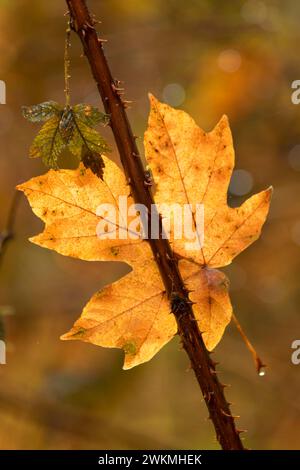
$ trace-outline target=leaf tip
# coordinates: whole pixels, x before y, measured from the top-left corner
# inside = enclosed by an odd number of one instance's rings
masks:
[[[151,93],[148,93],[148,97],[151,105],[152,106],[158,103],[158,101],[156,97]]]
[[[219,132],[223,133],[224,131],[229,130],[231,133],[230,129],[230,125],[228,116],[225,114],[223,114],[220,119],[215,126],[212,131],[213,132]]]
[[[19,191],[24,192],[25,189],[24,184],[25,183],[20,183],[22,184],[19,184],[14,188]]]
[[[29,242],[34,244],[40,247],[44,248],[48,248],[47,244],[44,242],[43,244],[43,232],[39,234],[29,238]]]
[[[60,336],[60,340],[64,341],[72,339],[70,337],[70,332],[66,333],[64,333],[64,334]]]
[[[61,335],[59,339],[63,341],[67,341],[77,339],[76,336],[76,334],[72,333],[72,330],[70,330],[70,331]]]
[[[143,363],[148,361],[140,361],[135,355],[133,356],[125,351],[125,355],[124,362],[122,368],[123,371],[129,370]]]
[[[81,327],[80,328],[76,327],[73,327],[71,330],[64,334],[60,336],[60,338],[62,341],[78,339],[81,339],[84,335],[86,331],[86,329]]]
[[[38,239],[38,235],[34,235],[36,236],[31,237],[28,239],[31,243],[39,245]]]
[[[229,124],[229,118],[227,114],[223,114],[221,117],[220,122],[223,122]]]
[[[270,186],[265,190],[261,192],[264,194],[265,202],[266,205],[270,206],[270,204],[273,194],[274,190],[273,186]]]

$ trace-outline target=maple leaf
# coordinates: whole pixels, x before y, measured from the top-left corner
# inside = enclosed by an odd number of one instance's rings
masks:
[[[208,350],[212,350],[222,337],[225,328],[231,319],[232,309],[229,298],[228,289],[229,282],[224,274],[212,269],[230,264],[232,259],[258,238],[269,209],[272,187],[249,198],[240,207],[232,208],[227,205],[227,192],[234,164],[234,151],[231,133],[227,117],[223,116],[214,129],[208,133],[203,131],[188,114],[160,102],[150,95],[151,109],[148,125],[144,140],[146,157],[156,183],[155,202],[167,204],[191,204],[190,209],[195,231],[201,243],[201,234],[194,219],[193,207],[197,204],[204,204],[204,245],[199,249],[185,251],[186,238],[176,239],[171,229],[170,240],[174,252],[181,257],[189,260],[179,262],[179,266],[188,287],[191,291],[190,298],[195,304],[193,309]],[[164,218],[164,208],[161,212]]]
[[[58,159],[62,152],[67,147],[80,161],[81,159],[86,167],[90,167],[97,176],[102,177],[103,171],[103,164],[101,153],[110,151],[105,141],[102,137],[93,127],[99,123],[107,124],[109,120],[108,116],[102,113],[96,108],[92,106],[84,104],[79,104],[72,106],[63,106],[53,101],[49,101],[36,105],[22,107],[23,116],[31,122],[45,122],[35,138],[30,148],[29,155],[32,158],[36,158],[41,157],[44,163],[51,168],[57,168],[58,164]]]
[[[35,214],[45,222],[44,232],[30,239],[34,243],[56,251],[64,255],[91,261],[124,261],[131,265],[133,269],[125,278],[95,294],[70,332],[61,339],[78,339],[90,342],[100,346],[122,348],[126,354],[124,368],[128,368],[151,359],[156,352],[174,336],[177,330],[175,318],[170,312],[170,308],[158,270],[148,243],[136,231],[136,239],[108,239],[100,240],[95,230],[100,218],[97,214],[97,207],[102,203],[111,203],[117,207],[118,196],[127,197],[128,205],[133,204],[124,175],[114,162],[103,156],[104,162],[103,180],[96,177],[91,171],[80,166],[77,170],[51,170],[45,175],[34,178],[17,187],[25,193]],[[120,232],[130,230],[123,228],[123,224],[116,223],[116,228]],[[109,224],[113,219],[107,219]]]
[[[176,318],[170,313],[170,305],[166,296],[159,272],[153,259],[150,246],[144,241],[138,252],[134,250],[139,262],[133,264],[133,270],[125,277],[95,294],[84,309],[80,318],[69,332],[62,336],[62,339],[78,339],[106,347],[117,347],[123,349],[125,353],[124,369],[128,369],[151,359],[177,332]],[[144,251],[138,256],[140,249]]]
[[[80,340],[106,347],[122,348],[125,352],[124,368],[129,368],[151,359],[177,332],[175,317],[171,313],[170,302],[175,306],[176,293],[168,299],[150,247],[142,237],[137,224],[134,238],[119,237],[99,239],[96,229],[99,220],[108,226],[107,231],[115,230],[124,235],[132,235],[132,230],[120,217],[118,222],[110,216],[98,216],[97,207],[102,203],[112,203],[119,212],[117,203],[119,196],[126,197],[129,206],[133,202],[123,174],[113,162],[103,156],[104,163],[102,180],[81,165],[77,170],[51,170],[45,175],[32,179],[17,188],[25,193],[35,214],[45,222],[45,230],[30,240],[37,244],[56,251],[64,255],[92,261],[126,261],[133,270],[123,278],[94,295],[72,328],[62,339]],[[187,287],[191,291],[190,299],[194,304],[193,309],[207,349],[212,350],[220,340],[231,318],[232,310],[228,292],[228,281],[225,274],[214,268],[226,265],[259,236],[269,208],[271,188],[250,198],[239,208],[230,208],[227,204],[227,191],[234,162],[234,154],[231,135],[227,119],[223,117],[212,132],[206,133],[199,128],[188,114],[160,103],[152,95],[148,129],[145,134],[145,147],[147,160],[150,165],[156,186],[155,203],[189,204],[196,234],[200,238],[192,207],[196,203],[204,204],[204,222],[205,240],[202,249],[186,250],[186,239],[176,239],[171,227],[170,240],[174,253],[179,259],[179,269]]]

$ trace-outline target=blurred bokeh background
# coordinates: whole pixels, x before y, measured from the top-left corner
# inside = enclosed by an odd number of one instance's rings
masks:
[[[225,112],[229,117],[235,141],[236,169],[231,184],[229,199],[231,205],[240,204],[247,196],[272,184],[275,189],[271,213],[260,240],[244,252],[225,270],[231,279],[231,295],[236,315],[268,366],[265,377],[257,376],[250,356],[233,325],[229,326],[215,353],[222,381],[232,385],[227,390],[228,399],[234,403],[233,412],[241,416],[237,427],[249,430],[244,436],[246,447],[258,449],[300,449],[300,367],[291,363],[291,341],[300,339],[299,290],[300,268],[300,107],[291,103],[291,82],[300,78],[299,40],[300,3],[296,0],[277,1],[249,0],[225,2],[214,0],[126,0],[88,1],[91,9],[103,23],[99,27],[100,35],[107,39],[106,52],[114,77],[125,81],[127,99],[134,100],[129,116],[141,149],[148,111],[147,95],[149,91],[170,104],[190,112],[201,127],[209,131]],[[61,342],[58,337],[68,330],[91,295],[105,284],[126,272],[126,266],[86,262],[67,258],[30,244],[27,237],[39,232],[42,226],[22,196],[16,220],[15,238],[8,247],[0,267],[0,314],[4,323],[7,346],[7,365],[0,365],[0,449],[69,449],[218,448],[211,423],[186,357],[176,338],[150,362],[129,371],[122,371],[122,353],[78,342]],[[0,0],[0,78],[7,83],[7,105],[0,105],[0,230],[4,228],[15,185],[45,171],[41,161],[28,159],[28,148],[38,127],[25,121],[19,107],[48,100],[63,101],[63,55],[66,5],[63,0],[44,2],[37,0]],[[72,101],[101,105],[87,62],[81,55],[81,47],[76,36],[72,37]],[[105,134],[113,147],[112,159],[119,159],[110,134],[106,129]],[[73,163],[67,156],[65,164],[72,167]]]

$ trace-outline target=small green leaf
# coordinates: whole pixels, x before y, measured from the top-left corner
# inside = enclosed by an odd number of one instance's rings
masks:
[[[85,104],[78,104],[73,107],[73,111],[77,120],[88,126],[93,127],[99,123],[106,124],[109,122],[109,115],[103,113],[98,110],[98,108]]]
[[[46,121],[55,115],[60,115],[63,109],[59,104],[53,101],[48,101],[36,105],[30,106],[22,106],[22,111],[23,117],[32,122],[42,122]]]
[[[101,153],[110,151],[103,137],[92,127],[101,122],[105,125],[109,120],[108,116],[92,106],[84,104],[78,104],[73,107],[67,106],[63,107],[54,101],[49,101],[33,106],[26,106],[22,107],[23,116],[31,122],[39,122],[46,121],[32,143],[30,150],[30,157],[33,158],[41,157],[46,165],[54,168],[58,167],[57,163],[60,155],[64,148],[68,146],[69,150],[80,160],[83,159],[85,166],[91,169],[100,179],[103,175],[103,161],[101,157]]]
[[[63,138],[59,130],[60,120],[60,116],[53,116],[44,124],[32,143],[29,154],[31,158],[36,158],[41,157],[45,164],[50,167],[55,168],[57,167],[57,161],[59,156],[66,145],[66,143]]]
[[[78,120],[75,115],[74,119],[75,121],[75,127],[74,131],[73,136],[69,143],[69,150],[76,156],[81,159],[82,150],[82,146],[86,147],[90,152],[94,152],[99,154],[110,151],[110,150],[106,142],[100,134],[94,129],[86,125],[80,120]]]
[[[83,146],[82,149],[81,159],[85,167],[91,169],[92,172],[101,179],[103,179],[103,173],[105,165],[102,157],[100,153],[95,152],[91,151],[85,146]]]

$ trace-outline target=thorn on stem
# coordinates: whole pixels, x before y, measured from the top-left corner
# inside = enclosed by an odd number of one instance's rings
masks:
[[[249,431],[245,429],[236,429],[236,433],[239,434],[245,433]]]
[[[129,107],[130,107],[130,106],[133,102],[134,101],[127,100],[123,100],[122,103],[125,109]]]
[[[124,91],[124,88],[120,87],[116,85],[114,84],[116,83],[112,83],[111,86],[114,92],[118,92],[117,93],[121,91]]]
[[[228,387],[230,387],[230,384],[226,384],[220,383],[220,385],[223,390]]]
[[[235,419],[234,418],[234,416],[231,416],[233,415],[227,413],[222,409],[221,408],[221,413],[225,416],[231,418]]]
[[[101,21],[97,19],[95,14],[91,14],[91,18],[93,25],[97,24],[101,24],[102,23]]]
[[[82,28],[83,30],[87,30],[90,29],[95,30],[94,26],[91,24],[86,20],[84,24],[83,22]]]

